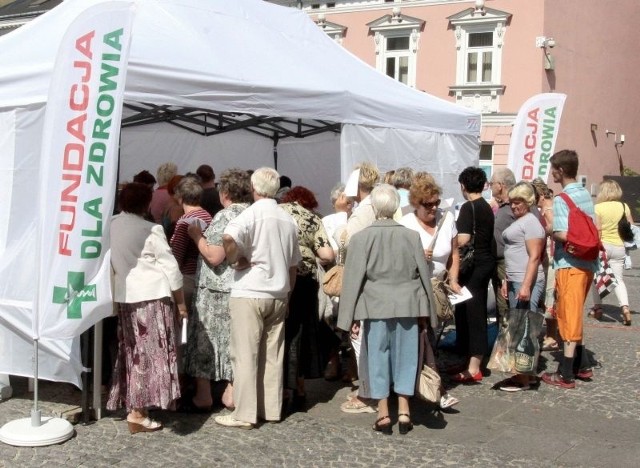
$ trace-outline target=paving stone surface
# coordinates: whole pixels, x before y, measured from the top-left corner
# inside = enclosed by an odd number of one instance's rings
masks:
[[[477,385],[455,387],[449,390],[462,401],[446,414],[420,401],[412,401],[412,417],[417,427],[406,436],[400,436],[395,425],[393,435],[387,436],[371,431],[375,414],[344,414],[338,408],[352,388],[340,383],[315,380],[308,383],[308,413],[295,413],[278,424],[264,424],[251,431],[219,427],[213,417],[227,410],[217,409],[210,415],[188,415],[164,411],[155,412],[154,416],[165,424],[165,430],[156,433],[130,435],[122,412],[106,413],[102,419],[88,424],[76,423],[74,437],[63,444],[40,448],[14,447],[0,443],[0,466],[13,467],[192,466],[379,467],[418,466],[441,467],[451,466],[640,467],[640,313],[634,314],[632,327],[623,327],[619,309],[613,294],[605,300],[605,313],[602,321],[585,318],[586,345],[599,363],[592,382],[577,382],[576,390],[564,390],[544,385],[526,392],[506,393],[491,388],[505,376],[494,372]],[[82,393],[69,384],[40,382],[40,406],[44,415],[68,416],[78,410]],[[28,392],[26,378],[12,378],[14,397],[0,403],[0,424],[29,416],[33,394]],[[640,252],[632,253],[635,268],[624,272],[632,309],[640,309]],[[542,356],[542,366],[555,371],[560,353],[544,352]],[[442,353],[443,361],[453,360],[454,356]]]

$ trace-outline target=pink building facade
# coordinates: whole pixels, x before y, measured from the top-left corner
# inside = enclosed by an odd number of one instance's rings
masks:
[[[507,163],[512,126],[520,106],[530,97],[538,93],[557,92],[567,95],[556,147],[575,149],[580,156],[580,174],[586,187],[594,191],[604,175],[620,175],[620,160],[628,167],[640,173],[640,98],[631,88],[632,80],[640,71],[640,55],[634,51],[640,37],[640,6],[636,0],[517,0],[404,0],[298,1],[291,0],[272,2],[303,9],[333,39],[368,64],[410,86],[452,102],[481,111],[483,116],[480,164],[489,173]]]

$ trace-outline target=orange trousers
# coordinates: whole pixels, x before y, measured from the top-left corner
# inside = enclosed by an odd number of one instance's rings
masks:
[[[563,341],[577,342],[581,342],[583,338],[583,316],[584,304],[593,279],[593,272],[589,270],[574,268],[564,268],[556,270],[555,284],[556,304],[556,308],[559,331]]]

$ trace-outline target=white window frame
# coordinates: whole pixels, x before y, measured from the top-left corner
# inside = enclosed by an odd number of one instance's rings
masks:
[[[450,92],[454,94],[458,103],[479,110],[484,113],[492,113],[499,112],[499,96],[503,94],[505,87],[502,83],[502,54],[507,23],[511,17],[510,13],[489,8],[485,8],[486,15],[475,14],[473,8],[469,8],[447,18],[453,27],[456,46],[456,67],[455,84],[449,87]],[[476,81],[468,82],[469,60],[469,53],[492,52],[491,69],[491,77],[489,81],[482,81],[482,72],[481,61],[479,60]],[[475,33],[492,33],[492,45],[483,47],[469,47],[469,36]]]
[[[407,57],[408,61],[407,66],[407,85],[415,89],[416,84],[417,68],[417,55],[420,32],[425,22],[422,20],[403,15],[398,11],[390,15],[386,15],[368,24],[372,32],[374,32],[374,39],[376,58],[376,69],[386,75],[387,63],[387,58],[394,58]],[[387,43],[390,38],[408,37],[408,50],[389,51]],[[398,76],[394,76],[393,79],[398,79]]]
[[[494,163],[494,156],[495,146],[493,142],[481,142],[480,149],[484,146],[491,146],[491,157],[488,161],[487,159],[483,160],[479,159],[478,166],[486,172],[487,176],[487,180],[490,180],[492,175],[495,170]],[[483,192],[483,197],[488,200],[492,198],[491,189],[488,185],[487,188]]]
[[[493,44],[495,43],[494,32],[489,30],[484,30],[474,31],[468,30],[466,36],[467,36],[466,53],[464,59],[464,84],[468,85],[479,84],[493,84],[496,82],[494,78],[495,62],[495,48]],[[492,44],[488,46],[470,46],[468,42],[469,42],[473,34],[483,34],[486,33],[492,34]],[[491,74],[488,80],[484,80],[484,58],[487,53],[491,53]],[[470,56],[473,54],[476,58],[475,70],[476,76],[476,80],[470,80],[469,78],[471,65]]]
[[[455,29],[457,54],[456,77],[456,85],[500,85],[502,73],[502,48],[504,41],[504,34],[505,30],[504,25],[500,22],[492,24],[475,24],[457,25]],[[490,52],[492,53],[492,64],[491,79],[486,82],[479,80],[472,82],[467,81],[469,63],[468,58],[469,54],[475,52]],[[482,47],[469,47],[469,35],[476,33],[487,33],[489,32],[493,34],[492,41],[492,46]]]
[[[377,53],[376,68],[380,71],[390,77],[402,82],[400,78],[400,62],[402,58],[407,58],[407,70],[406,85],[415,87],[416,79],[416,53],[411,51],[411,33],[390,33],[388,34],[382,34],[376,39],[383,42],[380,53]],[[407,38],[408,49],[393,50],[389,50],[388,45],[389,39],[396,38]],[[390,75],[387,70],[387,63],[388,59],[395,59],[394,75]]]

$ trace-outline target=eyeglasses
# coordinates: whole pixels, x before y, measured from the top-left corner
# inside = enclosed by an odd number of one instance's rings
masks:
[[[491,181],[487,184],[490,186],[494,185],[495,184],[501,184],[501,182],[493,181]]]
[[[423,207],[428,210],[438,207],[440,205],[441,201],[442,200],[438,199],[437,200],[433,202],[421,203],[419,204]]]

